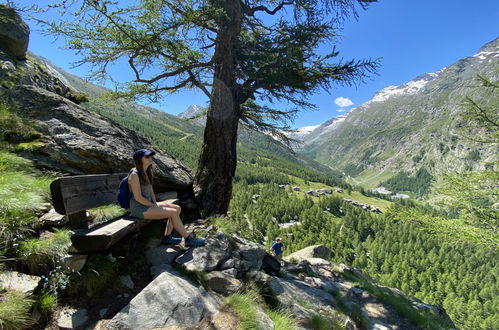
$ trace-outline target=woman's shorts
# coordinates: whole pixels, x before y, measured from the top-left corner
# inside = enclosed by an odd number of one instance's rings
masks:
[[[130,215],[133,217],[141,219],[144,219],[144,212],[146,212],[152,206],[141,205],[137,205],[132,208],[129,209]]]

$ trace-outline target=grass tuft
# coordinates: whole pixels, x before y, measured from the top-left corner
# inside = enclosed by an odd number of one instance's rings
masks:
[[[0,329],[22,329],[30,326],[32,322],[30,318],[30,309],[33,303],[33,300],[27,298],[25,294],[15,291],[8,291],[0,295]]]
[[[40,273],[40,266],[54,265],[56,261],[66,254],[71,243],[71,232],[67,229],[56,230],[53,235],[46,239],[31,238],[25,241],[21,241],[19,247],[16,252],[19,259],[26,263],[31,273]]]
[[[245,293],[234,293],[228,296],[225,300],[225,304],[236,312],[240,319],[239,329],[243,330],[250,329],[258,329],[260,325],[259,324],[257,318],[257,314],[255,306],[258,305],[259,296],[253,291],[250,291]]]
[[[120,285],[116,278],[119,274],[122,266],[118,260],[106,255],[92,254],[87,259],[85,266],[81,272],[72,274],[70,278],[70,282],[67,290],[68,294],[73,296],[82,295],[88,295],[90,296],[96,293],[104,292],[106,288],[112,287],[118,285]]]
[[[331,320],[322,316],[318,314],[312,316],[307,319],[307,325],[310,329],[315,330],[337,330],[344,329],[344,327],[335,320]]]
[[[236,221],[227,217],[210,217],[206,219],[207,223],[211,224],[217,228],[217,230],[222,232],[227,236],[229,236],[233,234],[237,234],[240,230],[241,228],[240,224]]]
[[[184,266],[180,265],[177,265],[172,268],[183,276],[204,287],[205,289],[207,286],[207,275],[206,273],[202,271],[192,270],[187,270]]]
[[[38,298],[37,302],[36,303],[38,307],[42,313],[47,315],[50,314],[56,309],[57,305],[57,296],[52,293],[48,292],[43,292]]]
[[[290,314],[283,311],[275,310],[266,310],[267,315],[271,318],[274,323],[274,330],[292,330],[297,329],[297,325],[295,320],[294,320]]]
[[[39,176],[32,174],[34,170],[32,162],[11,153],[0,151],[0,249],[7,255],[8,242],[12,242],[16,236],[28,233],[39,224],[36,212],[43,207],[49,196],[49,186],[52,179],[45,176]]]
[[[95,208],[88,210],[89,215],[91,219],[92,219],[94,223],[99,223],[107,221],[121,216],[125,214],[126,210],[120,207],[119,205],[115,204],[111,204],[109,205],[103,206],[96,208]]]

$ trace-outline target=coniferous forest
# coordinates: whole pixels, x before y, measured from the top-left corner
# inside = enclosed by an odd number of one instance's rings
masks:
[[[288,188],[282,191],[277,184],[261,184],[249,185],[242,183],[237,184],[230,212],[232,230],[240,230],[242,234],[256,240],[271,242],[275,236],[283,236],[287,254],[314,244],[324,244],[332,250],[332,261],[343,263],[357,267],[381,284],[396,287],[426,302],[444,307],[459,328],[468,329],[494,329],[499,323],[499,285],[497,281],[498,261],[497,238],[465,225],[450,229],[451,223],[460,221],[450,218],[433,210],[410,203],[396,202],[383,214],[377,215],[362,210],[343,201],[343,197],[336,196],[306,197]],[[279,229],[279,224],[291,221],[301,223],[285,229]]]

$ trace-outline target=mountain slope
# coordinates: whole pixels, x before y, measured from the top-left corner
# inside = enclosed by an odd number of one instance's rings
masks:
[[[45,65],[47,70],[58,77],[74,90],[90,95],[89,102],[80,104],[89,110],[109,118],[123,126],[133,130],[149,140],[160,149],[172,155],[186,164],[195,171],[202,142],[204,127],[204,118],[200,117],[194,120],[185,120],[203,111],[201,106],[192,106],[178,116],[172,115],[156,109],[134,103],[98,97],[109,91],[108,90],[90,83],[62,69],[56,67],[48,60],[38,56],[29,54]],[[301,177],[308,180],[335,183],[341,183],[342,174],[314,161],[293,153],[282,144],[264,134],[239,127],[238,157],[240,162],[257,164],[263,167],[273,167],[287,174]]]
[[[477,75],[482,75],[494,81],[499,79],[499,38],[482,47],[475,55],[462,59],[451,65],[436,72],[422,75],[401,86],[390,86],[375,94],[371,100],[354,109],[344,118],[335,118],[325,123],[305,137],[305,143],[301,153],[326,164],[343,170],[348,174],[368,182],[375,174],[380,177],[371,181],[371,185],[402,172],[413,174],[425,168],[434,178],[455,170],[476,169],[483,169],[497,161],[497,146],[481,146],[461,137],[459,129],[463,124],[458,115],[463,109],[463,102],[466,96],[478,99],[485,103],[498,102],[497,95],[491,97],[482,90],[472,87],[477,85],[475,81]],[[330,126],[335,119],[335,124]]]

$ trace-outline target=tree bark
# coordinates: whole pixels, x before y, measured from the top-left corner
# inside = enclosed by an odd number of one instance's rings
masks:
[[[204,139],[198,165],[198,169],[194,181],[194,191],[197,199],[206,215],[223,215],[227,213],[232,194],[232,181],[235,174],[237,162],[236,146],[240,104],[237,99],[237,88],[234,74],[236,65],[235,52],[235,44],[241,29],[241,5],[239,0],[214,0],[213,2],[222,7],[227,15],[219,25],[219,31],[217,35],[214,56],[214,76],[209,108],[207,114],[206,125],[204,133]]]

